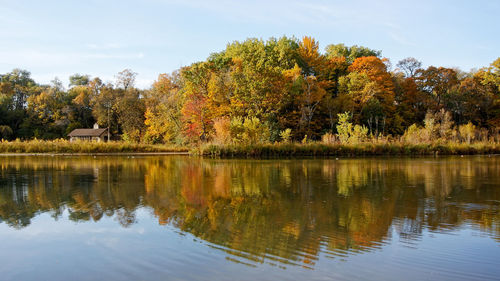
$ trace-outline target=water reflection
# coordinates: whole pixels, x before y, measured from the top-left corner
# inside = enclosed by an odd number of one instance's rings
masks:
[[[136,158],[114,157],[2,157],[0,165],[0,221],[16,229],[27,228],[34,217],[42,213],[48,213],[56,220],[67,213],[74,222],[100,221],[104,216],[113,217],[122,227],[128,227],[135,223],[137,209],[148,208],[161,225],[172,225],[205,241],[212,247],[226,253],[228,260],[253,266],[260,263],[282,266],[297,265],[308,268],[314,268],[320,254],[335,258],[376,250],[392,239],[393,234],[410,246],[417,247],[424,231],[452,233],[464,227],[471,228],[500,242],[500,157],[486,157],[430,159],[278,160],[211,160],[183,157],[152,157]]]

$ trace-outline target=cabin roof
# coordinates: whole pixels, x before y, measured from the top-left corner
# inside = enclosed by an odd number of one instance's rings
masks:
[[[107,129],[105,128],[102,128],[98,129],[76,129],[69,133],[68,136],[71,137],[100,137],[105,133],[107,133]]]

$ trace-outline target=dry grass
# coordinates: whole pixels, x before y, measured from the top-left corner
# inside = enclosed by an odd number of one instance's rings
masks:
[[[283,157],[306,156],[350,156],[405,155],[409,156],[424,155],[459,155],[482,154],[496,154],[500,153],[500,143],[475,143],[471,144],[461,143],[434,143],[412,144],[396,142],[390,143],[375,143],[341,144],[305,143],[307,144],[293,143],[259,144],[257,145],[225,145],[209,144],[202,146],[197,150],[191,153],[205,156],[226,157]]]
[[[71,142],[61,139],[48,141],[44,140],[16,141],[0,141],[0,153],[108,153],[159,152],[187,152],[189,148],[173,145],[159,145],[141,144],[125,142],[91,142],[81,141]]]

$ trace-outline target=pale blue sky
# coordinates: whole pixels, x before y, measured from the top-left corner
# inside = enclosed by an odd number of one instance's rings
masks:
[[[0,74],[16,68],[28,69],[38,82],[47,82],[57,76],[67,84],[67,77],[74,73],[85,73],[112,81],[116,73],[126,68],[130,68],[138,73],[138,86],[147,87],[161,73],[168,73],[182,66],[205,59],[210,53],[223,50],[228,42],[254,37],[266,39],[270,37],[293,36],[300,38],[306,34],[319,40],[322,50],[327,44],[340,43],[361,45],[379,50],[395,64],[404,57],[413,56],[427,65],[458,67],[464,70],[488,65],[500,55],[500,1],[494,0],[463,1],[459,0],[433,1],[429,0],[409,1],[383,0],[281,1],[275,1],[151,0],[138,1],[122,0],[38,1],[0,0]]]

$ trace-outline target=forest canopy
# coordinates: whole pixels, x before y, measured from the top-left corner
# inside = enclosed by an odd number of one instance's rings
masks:
[[[359,125],[349,130],[359,130],[363,135],[401,137],[413,134],[422,135],[418,130],[427,129],[429,136],[450,138],[452,133],[445,130],[455,127],[465,137],[471,129],[480,130],[491,136],[498,135],[500,127],[500,57],[487,67],[468,72],[453,68],[431,66],[424,68],[421,61],[410,57],[397,62],[394,66],[380,51],[361,46],[328,45],[322,53],[317,41],[312,37],[294,38],[282,37],[265,40],[253,39],[228,44],[225,50],[211,55],[204,61],[194,63],[168,74],[161,74],[149,89],[138,89],[135,85],[136,73],[128,69],[117,74],[115,83],[103,82],[100,78],[77,73],[69,77],[70,84],[66,89],[57,77],[47,86],[34,81],[29,71],[18,69],[0,75],[0,139],[46,139],[65,138],[74,128],[91,128],[94,123],[110,128],[111,133],[127,141],[150,143],[195,143],[207,141],[252,143],[310,139],[317,140],[332,134],[342,137],[345,124]]]

